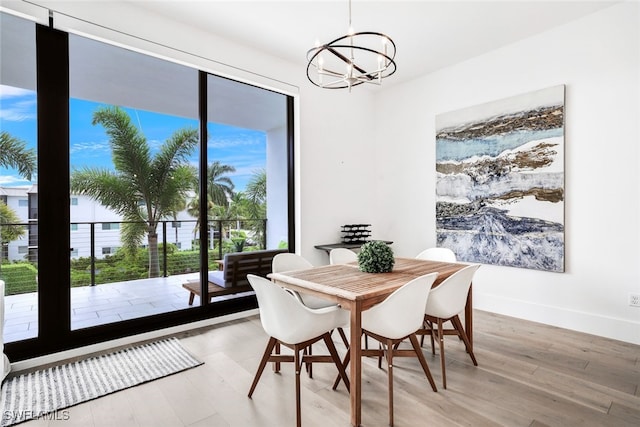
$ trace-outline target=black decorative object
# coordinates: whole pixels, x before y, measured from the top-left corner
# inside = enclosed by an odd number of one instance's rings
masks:
[[[360,243],[366,243],[371,235],[371,224],[348,224],[342,226],[342,243],[353,244]]]

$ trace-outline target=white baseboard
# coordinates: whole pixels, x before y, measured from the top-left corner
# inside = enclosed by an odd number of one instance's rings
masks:
[[[90,345],[47,355],[21,361],[11,363],[11,371],[20,371],[30,369],[41,366],[102,351],[143,341],[157,338],[199,328],[218,324],[255,315],[259,313],[258,309],[250,310],[213,318],[154,331]]]
[[[497,295],[473,293],[473,308],[486,311],[518,318],[603,337],[640,345],[640,316],[638,321],[633,321],[558,307],[536,304],[526,301],[510,299]]]

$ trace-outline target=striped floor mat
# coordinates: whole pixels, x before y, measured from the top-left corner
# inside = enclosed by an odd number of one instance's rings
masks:
[[[0,392],[2,408],[0,426],[9,426],[35,418],[62,419],[67,413],[58,413],[62,409],[121,390],[185,370],[203,364],[188,353],[175,337],[125,349],[112,353],[16,376],[9,375],[3,383]]]

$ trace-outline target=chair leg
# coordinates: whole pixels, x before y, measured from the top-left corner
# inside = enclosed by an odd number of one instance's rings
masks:
[[[337,327],[338,331],[344,344],[346,349],[349,349],[349,342],[347,337],[342,327]]]
[[[438,330],[438,334],[440,353],[441,364],[442,378],[443,388],[446,389],[446,369],[445,362],[444,343],[443,320],[438,318],[437,324]]]
[[[301,363],[300,356],[300,349],[295,345],[294,352],[295,378],[296,417],[296,423],[297,427],[301,427],[301,413],[300,390],[301,387],[300,380]]]
[[[389,417],[389,426],[394,426],[393,417],[394,419],[393,403],[393,343],[391,340],[387,340],[386,345],[386,357],[388,364],[388,395]]]
[[[349,343],[345,333],[342,327],[338,327],[337,329],[340,336],[347,350],[349,349]],[[307,362],[306,364],[305,362],[307,373],[308,371],[309,378],[313,378],[312,373],[312,364],[311,362]],[[310,345],[309,347],[308,354],[312,356],[312,346]],[[331,331],[330,336],[331,334],[334,331]]]
[[[410,335],[409,338],[415,352],[426,376],[434,392],[437,392],[437,388],[423,353],[421,347],[418,343],[417,337],[414,335]]]
[[[259,364],[257,371],[250,389],[248,395],[249,398],[251,398],[261,376],[264,369],[275,346],[280,344],[274,337],[270,337],[265,350],[262,358]]]
[[[280,372],[281,364],[280,362],[274,362],[273,365],[273,370],[275,373],[279,373]],[[276,341],[274,354],[279,355],[280,353],[281,347],[279,342],[277,342]]]
[[[334,390],[337,386],[341,377],[344,382],[348,392],[350,390],[350,383],[346,373],[344,363],[340,359],[334,344],[329,334],[324,335],[324,340],[330,354],[338,370],[338,376],[337,383],[335,383]]]
[[[378,368],[381,369],[382,369],[381,362],[384,352],[384,350],[382,345],[381,343],[379,347],[381,351],[381,352],[379,356],[378,357]],[[398,349],[401,343],[401,341],[399,341],[394,344],[393,349],[394,351]]]
[[[463,340],[467,351],[474,365],[478,367],[478,364],[472,349],[470,342],[466,333],[458,316],[457,315],[451,319],[451,320],[455,328],[458,332],[459,337]]]
[[[308,377],[313,379],[312,364],[310,361],[309,363],[305,363],[307,372],[308,372]],[[311,356],[312,356],[312,345],[309,345],[308,348],[308,355]]]
[[[344,371],[346,372],[350,359],[350,349],[348,349],[346,354],[342,363]],[[339,374],[336,378],[332,387],[333,390],[336,390],[338,385],[339,385],[341,378]]]
[[[431,321],[427,321],[428,324],[430,329],[431,329],[430,341],[431,341],[432,354],[435,355],[435,351],[434,332],[434,327],[432,322]]]

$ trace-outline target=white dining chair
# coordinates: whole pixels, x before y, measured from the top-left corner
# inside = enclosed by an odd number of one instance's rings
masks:
[[[330,251],[329,256],[329,261],[331,265],[340,264],[346,264],[358,261],[357,254],[353,251],[349,249],[345,248],[335,248]]]
[[[282,253],[277,255],[273,258],[272,265],[272,272],[277,273],[289,271],[301,270],[313,268],[313,264],[303,257],[294,253]],[[336,304],[323,298],[317,297],[313,295],[305,293],[301,293],[290,290],[290,292],[300,299],[302,303],[311,308],[321,308],[334,305]]]
[[[331,338],[330,332],[342,322],[341,309],[336,305],[319,309],[311,309],[289,294],[286,290],[266,279],[255,275],[247,275],[250,284],[255,291],[258,302],[261,323],[265,331],[269,335],[269,339],[248,394],[251,398],[267,363],[294,362],[295,378],[296,416],[297,426],[301,426],[300,379],[300,369],[303,363],[309,362],[318,363],[334,363],[342,380],[349,390],[349,382],[343,365]],[[304,354],[303,350],[322,339],[329,352],[329,356]],[[294,351],[293,357],[273,352],[277,344],[286,346]]]
[[[362,349],[362,356],[378,356],[380,361],[383,356],[387,360],[388,388],[389,425],[393,427],[393,357],[417,357],[433,391],[438,391],[415,333],[423,326],[424,314],[432,285],[439,273],[432,273],[415,278],[395,291],[380,303],[367,310],[363,311],[361,322],[364,335],[378,341],[381,345],[379,349]],[[411,342],[411,349],[400,349],[398,344],[407,339]],[[342,378],[337,377],[332,388],[335,389]],[[350,350],[346,357],[345,370],[349,362]]]
[[[446,376],[444,342],[444,335],[457,335],[464,343],[467,351],[474,365],[478,365],[468,337],[460,320],[459,315],[464,309],[467,301],[467,297],[473,277],[480,266],[479,264],[472,264],[456,272],[432,289],[425,309],[424,326],[426,326],[417,333],[431,336],[432,353],[435,355],[434,339],[438,340],[439,346],[443,388],[446,388]],[[449,320],[454,327],[445,329],[442,325]]]
[[[456,262],[457,258],[455,254],[451,249],[442,247],[431,247],[433,248],[428,248],[419,253],[416,257],[418,259],[447,262]]]
[[[280,253],[275,256],[272,261],[272,272],[276,273],[288,271],[303,270],[314,267],[306,258],[294,253]],[[328,307],[339,306],[333,302],[307,293],[302,293],[289,289],[287,290],[298,299],[301,303],[310,308],[315,309]],[[349,342],[343,327],[349,324],[349,312],[345,310],[341,310],[341,315],[342,323],[336,328],[346,348],[349,348]],[[307,364],[306,369],[310,377],[313,377],[312,364]],[[308,351],[312,355],[312,347],[310,346]]]

